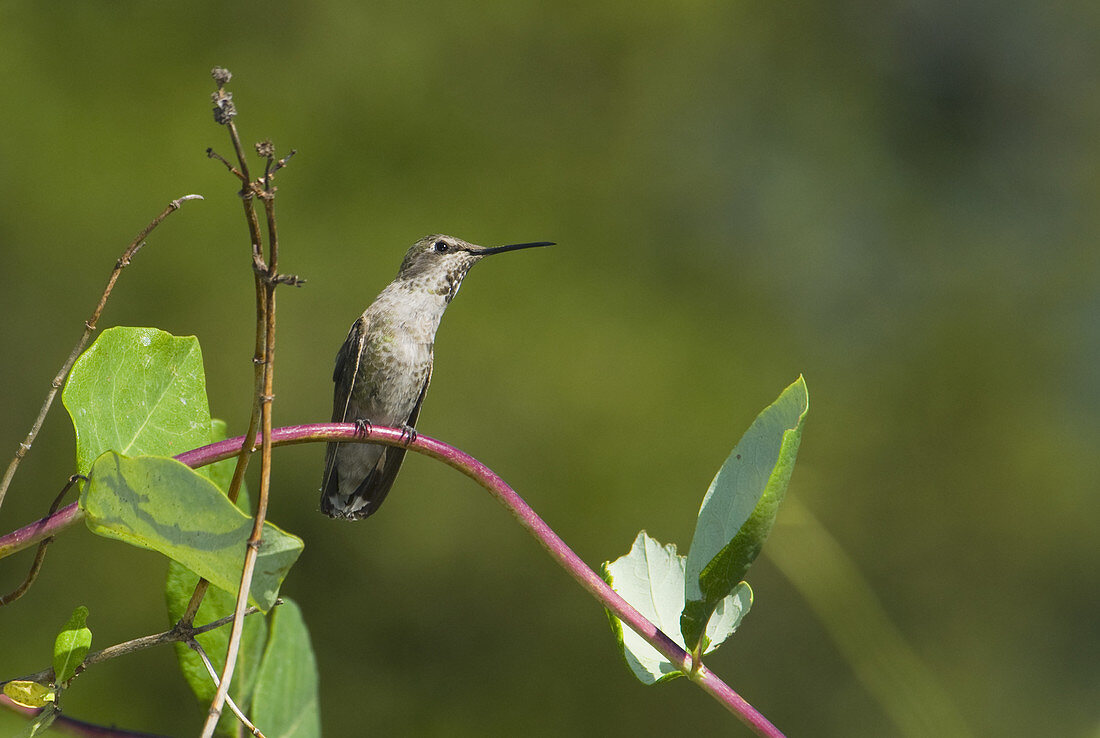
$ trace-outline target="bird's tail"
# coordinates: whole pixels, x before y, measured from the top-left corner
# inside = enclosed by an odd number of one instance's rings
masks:
[[[403,448],[389,447],[385,448],[369,472],[350,493],[342,491],[337,461],[341,443],[329,443],[326,453],[325,471],[321,491],[320,507],[323,514],[334,518],[356,520],[366,518],[378,510],[391,488],[401,466],[405,453]]]

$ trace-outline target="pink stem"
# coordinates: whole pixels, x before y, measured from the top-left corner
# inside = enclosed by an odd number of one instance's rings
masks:
[[[509,485],[480,461],[449,445],[419,434],[408,448],[424,455],[440,460],[478,482],[503,504],[563,568],[611,612],[638,634],[757,734],[774,738],[782,738],[783,734],[760,713],[705,666],[699,666],[693,674],[691,656],[615,592],[603,579],[585,564]],[[371,442],[394,446],[405,446],[405,436],[400,429],[373,426],[367,434],[359,433],[353,423],[325,423],[281,427],[272,430],[272,444],[276,446],[322,441]],[[0,538],[0,557],[29,546],[81,519],[82,515],[75,503],[50,516]],[[176,459],[193,468],[198,467],[234,456],[240,449],[244,437],[237,437],[179,454]]]

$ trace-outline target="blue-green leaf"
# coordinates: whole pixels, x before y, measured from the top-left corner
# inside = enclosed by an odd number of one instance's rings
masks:
[[[269,738],[319,738],[321,734],[319,707],[319,686],[316,662],[307,629],[298,606],[285,597],[283,602],[269,617],[271,622],[270,633],[254,692],[251,717],[255,725]]]
[[[148,456],[131,459],[109,451],[96,460],[92,467],[80,501],[87,525],[94,533],[157,551],[177,561],[223,590],[236,594],[240,581],[246,544],[253,528],[253,520],[234,506],[212,482],[174,459]],[[251,601],[266,612],[273,605],[282,581],[304,546],[302,540],[266,522],[250,592]]]
[[[718,603],[737,586],[758,554],[773,525],[778,507],[786,491],[797,453],[808,405],[808,395],[804,379],[800,376],[774,403],[762,411],[734,449],[712,482],[703,500],[687,558],[685,588],[686,605],[681,620],[680,629],[690,650],[695,650]]]
[[[687,649],[679,628],[681,613],[684,607],[684,576],[686,559],[677,553],[675,544],[662,545],[643,531],[637,536],[629,552],[615,561],[602,564],[601,574],[612,588],[681,647]],[[608,611],[609,620],[627,666],[637,678],[645,684],[661,683],[684,675],[673,663]],[[752,594],[746,582],[741,584],[719,602],[706,631],[708,644],[704,652],[714,651],[736,628],[751,606]]]
[[[84,474],[104,451],[113,450],[130,456],[147,455],[171,456],[209,443],[211,428],[201,350],[195,337],[177,337],[153,328],[116,327],[105,330],[87,351],[80,356],[72,368],[62,396],[63,402],[72,419],[76,433],[78,470]]]

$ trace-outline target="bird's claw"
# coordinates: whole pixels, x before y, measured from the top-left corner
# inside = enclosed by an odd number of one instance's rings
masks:
[[[354,422],[356,427],[356,432],[358,435],[369,436],[372,430],[372,424],[366,419],[357,418]]]

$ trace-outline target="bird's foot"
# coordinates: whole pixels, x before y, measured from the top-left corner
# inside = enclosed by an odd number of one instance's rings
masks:
[[[356,434],[370,437],[372,429],[372,425],[368,420],[358,418],[354,421],[356,428]]]
[[[407,447],[416,441],[417,435],[415,428],[408,424],[404,424],[401,426],[402,430],[401,439],[406,447]]]

